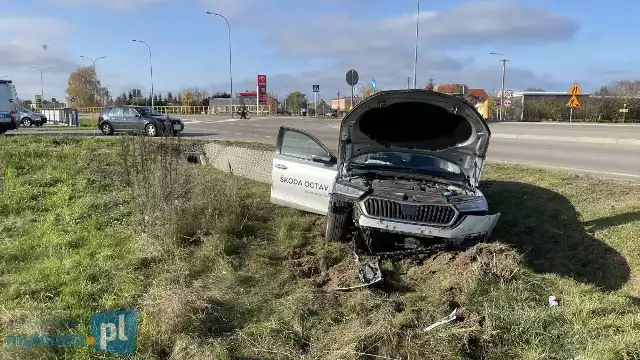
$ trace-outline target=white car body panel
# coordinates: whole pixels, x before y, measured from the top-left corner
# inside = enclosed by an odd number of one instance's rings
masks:
[[[294,133],[299,140],[306,138],[310,144],[317,144],[318,150],[324,146],[311,135],[301,130],[286,128],[282,127],[278,137],[279,145],[273,158],[271,194],[271,202],[277,204],[323,215],[327,213],[329,202],[329,194],[337,175],[337,165],[314,162],[303,156],[293,156],[291,151],[287,151],[287,147],[300,149],[296,145],[290,146],[290,142],[286,139],[282,139],[286,134]],[[327,155],[334,156],[325,148]]]

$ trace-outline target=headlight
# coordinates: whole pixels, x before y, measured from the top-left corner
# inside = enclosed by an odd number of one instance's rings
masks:
[[[334,194],[338,194],[347,196],[352,197],[358,197],[362,196],[365,192],[365,190],[363,190],[339,183],[334,183],[333,192]]]
[[[476,197],[469,199],[465,199],[458,201],[453,202],[453,205],[461,212],[475,212],[488,211],[488,205],[486,199],[482,197]]]

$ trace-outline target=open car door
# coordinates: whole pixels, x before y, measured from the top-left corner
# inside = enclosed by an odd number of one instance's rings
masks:
[[[329,203],[329,195],[337,174],[337,158],[329,149],[313,136],[301,130],[285,127],[281,127],[278,135],[275,153],[273,158],[271,196],[271,203],[277,204],[319,214],[326,215]]]

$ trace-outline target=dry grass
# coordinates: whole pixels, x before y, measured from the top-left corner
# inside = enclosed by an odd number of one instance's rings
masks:
[[[569,359],[628,359],[640,357],[640,284],[637,273],[640,257],[636,243],[640,229],[640,186],[606,182],[564,174],[507,165],[489,165],[483,187],[493,210],[502,213],[493,244],[485,244],[463,253],[444,252],[423,260],[384,261],[385,284],[377,288],[346,293],[332,291],[334,285],[355,280],[352,256],[343,246],[323,243],[324,218],[268,204],[270,186],[230,176],[204,166],[187,164],[179,158],[180,139],[125,138],[114,140],[31,138],[8,138],[2,157],[5,187],[1,199],[0,279],[1,293],[0,331],[4,334],[43,328],[61,331],[62,319],[81,323],[77,330],[85,332],[90,313],[126,306],[140,311],[135,359]],[[40,349],[30,354],[8,345],[0,349],[0,358],[97,358],[91,349]],[[449,314],[455,308],[459,308],[460,320],[426,333],[423,328]],[[561,300],[559,308],[546,307],[547,296],[554,294]]]

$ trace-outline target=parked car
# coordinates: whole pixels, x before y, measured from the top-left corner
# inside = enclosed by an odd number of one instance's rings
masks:
[[[365,230],[369,233],[392,232],[414,237],[439,239],[450,245],[463,247],[488,240],[501,214],[490,214],[487,201],[478,187],[490,139],[490,130],[483,118],[473,106],[463,99],[422,89],[379,91],[358,104],[342,119],[337,156],[313,136],[305,131],[286,127],[280,128],[273,160],[271,202],[282,205],[327,216],[325,237],[327,241],[344,242],[354,226]]]
[[[17,128],[18,104],[18,99],[16,89],[11,80],[4,80],[0,79],[0,135],[10,130],[13,130]]]
[[[47,122],[47,117],[42,114],[36,113],[26,108],[20,107],[19,110],[19,121],[20,125],[26,127],[30,127],[33,125],[37,126],[41,126]]]
[[[116,132],[138,133],[142,133],[152,137],[164,134],[168,131],[172,131],[173,135],[177,135],[184,130],[183,122],[179,119],[161,113],[150,107],[144,106],[135,106],[125,105],[123,106],[109,106],[104,108],[99,116],[97,125],[104,135],[111,135]],[[170,122],[170,129],[165,126],[166,122]]]

